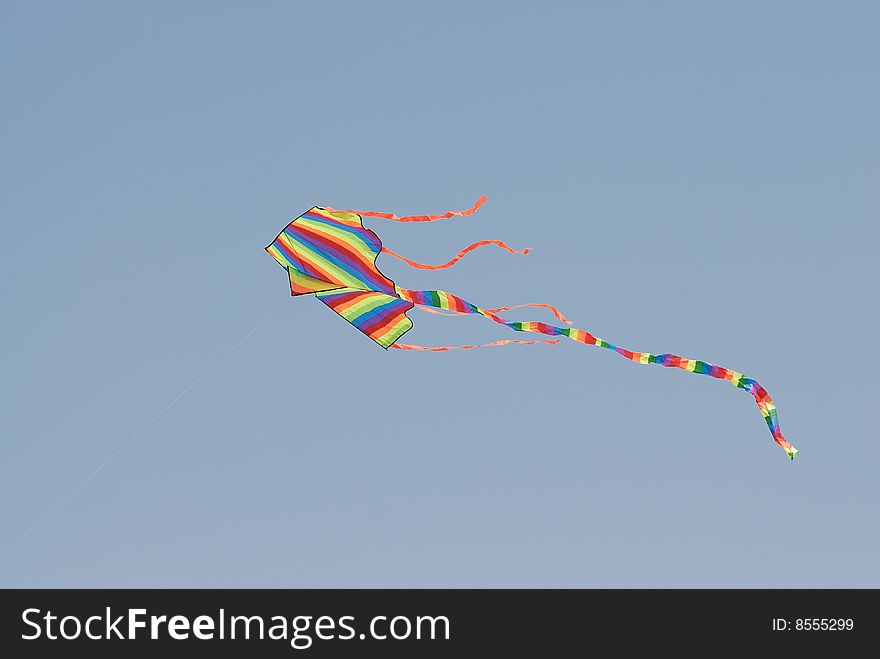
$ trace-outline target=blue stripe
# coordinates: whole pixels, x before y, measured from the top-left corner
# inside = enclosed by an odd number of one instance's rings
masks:
[[[341,229],[356,237],[369,248],[377,253],[381,250],[382,244],[378,239],[374,240],[369,230],[361,226],[357,227],[349,226],[323,217],[312,215],[307,212],[300,217],[332,227],[337,229]]]
[[[350,321],[359,328],[370,323],[378,317],[385,317],[396,311],[402,310],[405,303],[397,299],[392,300],[369,311],[363,313]]]
[[[280,254],[289,265],[302,272],[304,271],[303,265],[299,263],[294,254],[292,254],[288,248],[277,238],[272,244],[280,253]]]
[[[330,245],[325,243],[318,243],[298,233],[294,233],[286,231],[287,235],[294,243],[298,242],[309,247],[327,261],[339,267],[372,290],[378,290],[384,292],[392,292],[393,290],[388,284],[375,278],[369,273],[363,270],[346,256]],[[316,273],[317,278],[321,278],[321,275]]]

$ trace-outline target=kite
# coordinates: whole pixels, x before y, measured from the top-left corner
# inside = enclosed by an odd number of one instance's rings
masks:
[[[363,216],[401,222],[429,222],[458,216],[472,216],[487,199],[483,195],[470,209],[435,215],[400,216],[390,213],[344,210],[315,206],[290,222],[265,250],[288,272],[291,296],[313,295],[381,347],[404,350],[439,351],[517,344],[558,344],[559,338],[529,340],[507,339],[481,345],[427,347],[397,342],[414,325],[406,314],[414,308],[446,316],[476,314],[516,331],[570,339],[577,342],[610,350],[637,364],[657,364],[728,381],[753,397],[770,430],[774,440],[792,460],[799,451],[781,434],[776,407],[769,393],[755,380],[736,371],[703,361],[690,359],[667,353],[657,354],[627,350],[572,325],[560,311],[551,305],[536,303],[485,309],[443,290],[413,290],[402,288],[379,271],[375,261],[380,254],[387,254],[419,269],[438,270],[450,267],[470,252],[487,245],[493,245],[514,254],[528,254],[528,249],[516,250],[499,240],[483,240],[470,245],[443,264],[429,265],[410,260],[383,246],[377,234],[363,226]],[[499,314],[520,307],[539,307],[550,311],[563,325],[508,320]]]

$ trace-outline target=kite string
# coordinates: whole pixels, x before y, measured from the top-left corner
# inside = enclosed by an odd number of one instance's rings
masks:
[[[470,245],[461,250],[451,260],[439,265],[430,265],[411,260],[396,253],[386,247],[382,247],[381,252],[389,255],[402,261],[415,268],[426,270],[440,270],[450,267],[456,263],[467,254],[483,246],[490,245],[494,245],[503,249],[512,254],[519,255],[526,255],[532,250],[528,247],[521,250],[515,250],[502,241],[496,240],[481,240]]]
[[[0,553],[1,559],[23,540],[69,500],[93,478],[173,407],[191,390],[195,387],[227,358],[257,330],[254,328],[241,338],[228,350],[215,361],[172,400],[135,433],[122,444],[41,517]]]
[[[487,200],[487,195],[482,195],[474,204],[471,208],[458,211],[449,211],[443,214],[435,215],[418,215],[400,216],[390,213],[354,210],[347,210],[341,211],[329,207],[325,207],[326,210],[332,212],[341,212],[354,213],[361,216],[381,218],[401,222],[428,222],[450,218],[454,216],[469,216],[475,213]]]
[[[799,451],[783,437],[779,424],[776,406],[768,392],[755,380],[730,369],[699,360],[693,360],[669,353],[659,354],[631,351],[617,346],[580,329],[572,327],[558,327],[539,322],[529,322],[511,321],[444,291],[428,290],[410,290],[397,287],[397,293],[403,299],[417,304],[465,314],[478,314],[516,331],[539,333],[552,336],[561,335],[578,342],[611,350],[635,363],[644,364],[654,363],[667,367],[678,368],[692,373],[708,375],[714,378],[728,381],[752,395],[775,440],[792,460]]]

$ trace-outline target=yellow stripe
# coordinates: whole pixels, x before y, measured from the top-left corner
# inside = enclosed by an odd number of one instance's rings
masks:
[[[393,343],[404,333],[412,327],[412,322],[404,315],[401,320],[391,327],[383,334],[378,342],[385,347],[387,347]]]
[[[364,298],[357,300],[349,306],[340,309],[339,313],[348,319],[356,317],[367,311],[369,311],[391,299],[389,295],[377,294],[371,295],[365,295]]]
[[[289,276],[292,286],[292,290],[294,285],[304,290],[302,294],[339,289],[339,285],[334,283],[311,277],[301,272],[294,267],[288,267]]]
[[[267,249],[269,253],[281,266],[286,268],[290,265],[292,265],[274,245],[270,245]]]
[[[314,207],[308,212],[312,212],[320,216],[324,216],[339,221],[344,224],[358,227],[363,226],[359,214],[339,211],[329,211],[320,207]]]

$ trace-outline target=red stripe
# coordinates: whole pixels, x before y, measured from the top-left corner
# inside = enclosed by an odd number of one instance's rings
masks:
[[[450,309],[454,304],[454,308],[452,310],[456,311],[460,313],[473,313],[468,304],[462,299],[456,296],[451,295],[447,294],[447,298],[450,303]]]
[[[337,238],[326,235],[306,226],[301,225],[293,227],[294,231],[313,239],[320,243],[322,242],[333,247],[351,260],[355,266],[359,265],[368,272],[362,274],[388,286],[393,287],[393,282],[381,274],[378,270],[373,259],[365,259],[364,255],[348,246],[348,244]]]

